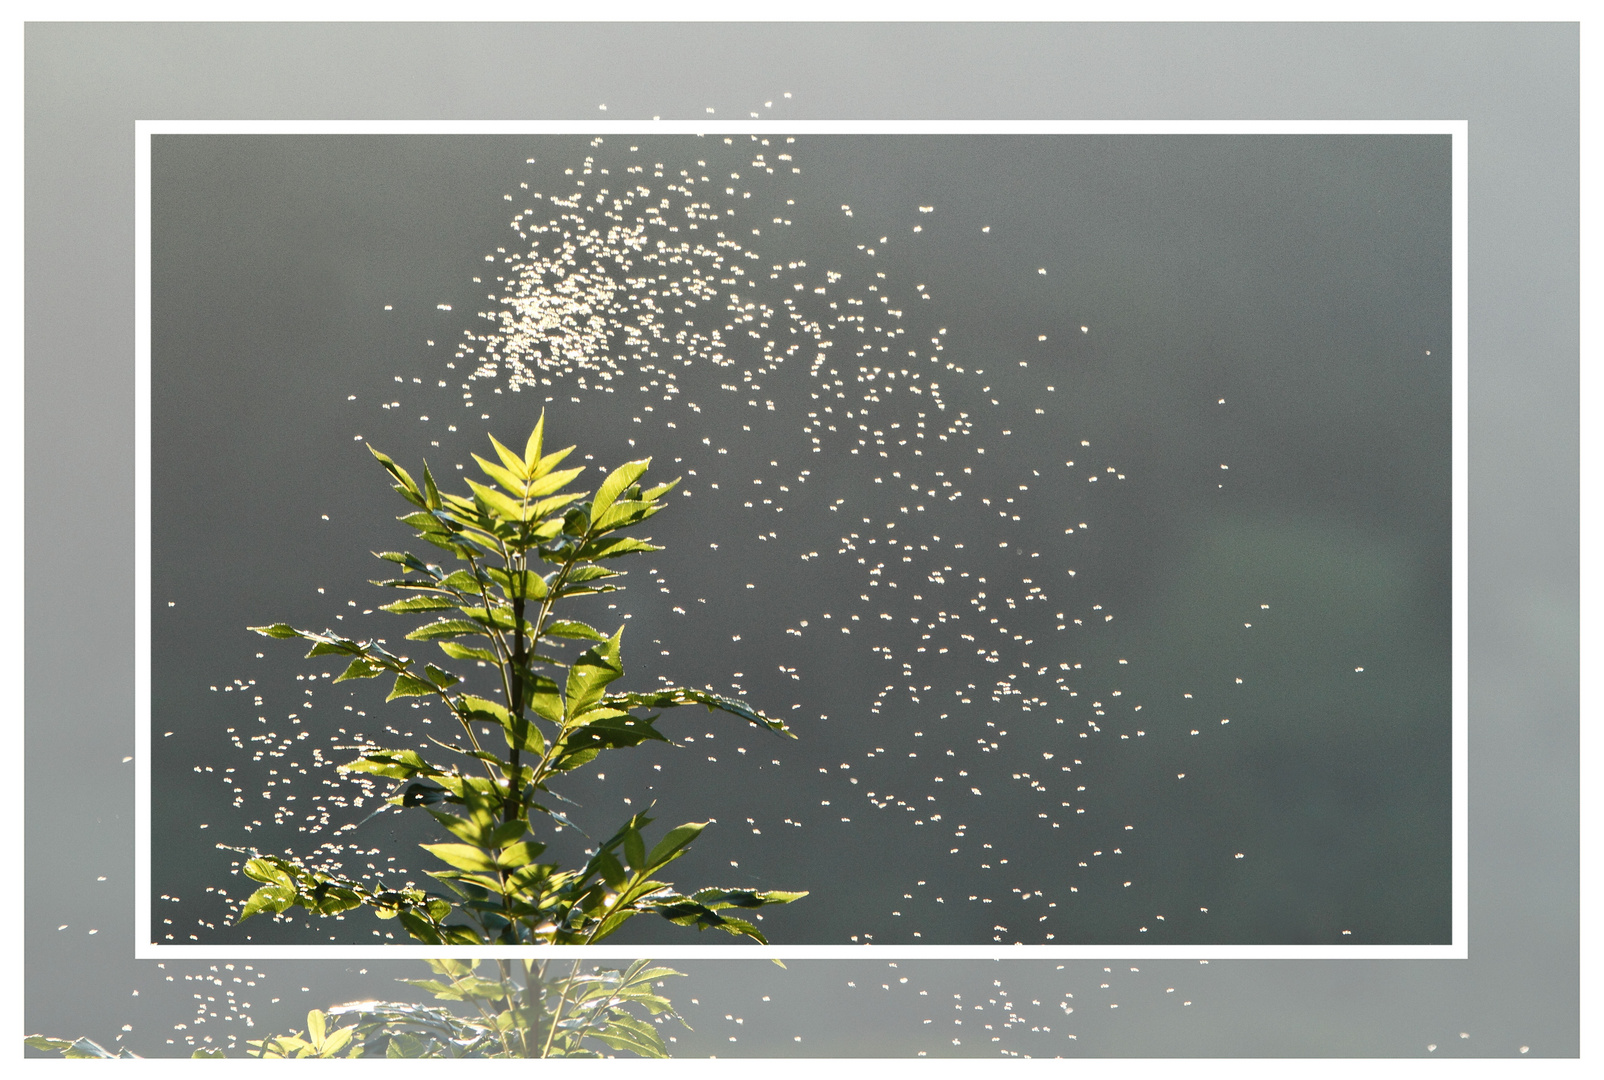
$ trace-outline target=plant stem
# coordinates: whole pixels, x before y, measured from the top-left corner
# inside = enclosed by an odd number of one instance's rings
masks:
[[[553,1014],[551,1025],[546,1044],[542,1052],[542,1058],[549,1057],[552,1044],[554,1040],[558,1022],[561,1018],[561,1012],[578,970],[580,961],[576,959],[568,976],[563,983],[556,1010]]]

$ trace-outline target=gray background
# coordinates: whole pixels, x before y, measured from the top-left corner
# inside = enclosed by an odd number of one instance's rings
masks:
[[[158,1054],[187,988],[162,995],[163,973],[127,960],[132,878],[131,837],[131,651],[126,636],[86,678],[81,657],[86,609],[114,642],[133,614],[127,527],[131,527],[132,123],[135,118],[501,118],[611,115],[738,116],[789,89],[800,117],[1281,118],[1467,118],[1471,125],[1471,837],[1471,961],[1154,965],[1116,979],[1090,964],[905,964],[908,986],[888,980],[879,1011],[856,998],[884,980],[883,964],[693,965],[682,996],[710,1014],[684,1052],[819,1053],[1343,1054],[1512,1053],[1524,1043],[1539,1055],[1577,1053],[1575,631],[1577,60],[1575,27],[902,27],[32,27],[27,58],[29,557],[27,1029],[101,1036],[130,1021],[132,1046]],[[1016,1029],[956,1047],[918,1023],[926,1000],[995,995],[994,980],[1012,997],[1128,992],[1117,1015],[1082,1006],[1075,1044]],[[356,964],[266,964],[297,1008],[375,992]],[[757,1010],[762,994],[791,1002],[784,1023],[751,1017],[731,1046],[712,1015]],[[82,529],[82,497],[91,490],[114,507],[102,528]],[[258,1023],[283,1024],[273,1006],[257,1004]],[[920,985],[931,997],[898,999]]]
[[[551,195],[583,159],[619,177],[632,161],[750,180],[750,141],[659,137],[160,135],[152,150],[153,830],[176,841],[153,852],[152,906],[155,941],[360,942],[393,928],[362,918],[235,926],[216,892],[239,857],[213,843],[303,854],[322,841],[386,842],[400,864],[439,828],[422,813],[385,818],[346,838],[329,833],[369,808],[338,810],[318,836],[318,764],[303,749],[347,744],[356,730],[393,745],[431,706],[382,705],[383,684],[296,682],[342,669],[244,631],[266,619],[395,639],[410,626],[381,611],[371,552],[411,544],[395,496],[355,435],[455,485],[490,430],[516,442],[544,407],[553,444],[607,464],[645,453],[680,485],[649,533],[664,550],[620,564],[625,590],[575,609],[598,626],[626,625],[626,687],[664,678],[733,691],[789,720],[795,743],[681,710],[661,722],[681,744],[613,754],[557,785],[592,838],[612,832],[626,796],[655,798],[657,821],[715,820],[673,881],[811,889],[807,902],[764,915],[776,943],[1443,944],[1450,940],[1450,142],[1445,136],[823,136],[781,143],[797,166],[713,212],[761,258],[738,296],[830,323],[829,296],[896,307],[894,347],[843,323],[789,360],[760,364],[761,343],[725,325],[731,365],[669,362],[679,397],[651,390],[661,365],[613,351],[625,377],[511,390],[464,377],[478,363],[450,350],[486,306],[484,253],[513,243],[503,193],[518,178]],[[857,363],[910,371],[940,385],[940,401],[859,375]],[[685,931],[637,919],[622,939],[668,944]],[[302,749],[276,758],[257,751],[283,737]],[[581,842],[542,830],[557,851]]]

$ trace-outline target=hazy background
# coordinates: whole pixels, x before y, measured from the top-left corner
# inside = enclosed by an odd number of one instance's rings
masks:
[[[244,631],[246,621],[401,635],[394,616],[358,614],[385,601],[370,552],[416,543],[393,519],[404,510],[354,434],[410,463],[428,455],[444,484],[491,431],[516,443],[546,407],[553,440],[612,463],[646,452],[685,482],[650,531],[667,549],[626,567],[630,687],[656,677],[740,692],[794,724],[795,746],[679,712],[662,723],[720,753],[648,747],[606,759],[559,784],[592,838],[611,833],[624,796],[656,798],[663,823],[712,817],[720,824],[676,868],[675,881],[812,889],[808,900],[765,917],[775,942],[1062,943],[1447,943],[1450,938],[1450,181],[1447,137],[806,136],[783,146],[803,172],[776,185],[793,228],[750,237],[770,216],[742,199],[722,225],[763,253],[742,301],[795,293],[765,271],[783,262],[845,273],[828,296],[890,297],[911,344],[943,339],[912,362],[937,376],[946,408],[861,384],[853,327],[828,332],[827,367],[848,369],[844,399],[807,374],[812,348],[759,379],[766,409],[718,389],[756,359],[730,334],[736,368],[669,363],[696,412],[661,403],[631,361],[615,394],[558,380],[554,396],[459,390],[475,362],[448,351],[486,306],[484,253],[514,244],[502,190],[549,192],[588,157],[620,184],[631,161],[726,176],[754,153],[707,137],[567,137],[161,136],[153,151],[153,672],[155,833],[197,839],[154,852],[153,904],[156,941],[364,941],[377,921],[225,928],[226,843],[309,854],[312,791],[283,757],[252,758],[273,731],[327,745],[410,715],[374,682],[297,694],[296,675],[331,669]],[[816,455],[801,426],[829,401],[842,428],[867,400],[871,430],[971,416],[975,431],[887,459],[838,430]],[[946,659],[917,655],[916,591],[964,611],[986,657],[950,632]],[[840,537],[883,531],[887,520],[937,549],[910,567]],[[413,846],[437,830],[421,816],[357,833],[421,872]],[[956,478],[965,502],[895,514],[913,476]],[[268,783],[294,775],[300,802],[272,827]],[[677,927],[637,919],[624,940],[684,942]],[[783,516],[744,502],[794,482]],[[971,598],[1032,639],[996,634]],[[824,298],[803,290],[810,317],[831,317]],[[865,612],[845,638],[830,623]],[[588,600],[596,624],[619,618]]]
[[[103,315],[85,305],[85,283],[131,282],[131,135],[134,116],[452,116],[588,115],[604,99],[611,115],[700,115],[705,103],[737,116],[788,88],[799,116],[1468,117],[1472,123],[1472,839],[1472,960],[1460,962],[1139,965],[1197,1003],[1168,1013],[1174,995],[1134,996],[1113,1025],[1101,1018],[1067,1049],[1083,1053],[1422,1053],[1428,1041],[1451,1053],[1575,1053],[1575,667],[1575,532],[1575,28],[1564,27],[1130,27],[1056,28],[525,28],[519,44],[503,28],[32,27],[29,39],[29,573],[29,624],[28,777],[40,792],[68,787],[110,800],[29,801],[28,1028],[100,1036],[131,1020],[137,1049],[160,1053],[186,988],[168,997],[154,965],[132,965],[116,927],[131,911],[131,793],[130,656],[88,681],[76,659],[82,623],[61,618],[76,600],[107,610],[104,573],[89,587],[83,566],[132,569],[124,532],[76,528],[60,485],[104,491],[107,460],[128,460],[131,444],[131,293]],[[791,1010],[800,1031],[750,1021],[737,1052],[805,1052],[993,1052],[989,1044],[932,1039],[888,1003],[873,1023],[843,1024],[826,1010],[841,1003],[861,1022],[866,1007],[839,989],[880,965],[793,965],[793,970],[695,963],[683,993],[736,1014],[774,980],[790,979],[820,1011]],[[930,990],[991,995],[995,969],[1046,997],[1111,979],[1092,965],[919,964]],[[352,963],[273,964],[294,1009],[375,991]],[[1187,547],[1192,575],[1229,572],[1224,553],[1261,550],[1254,572],[1275,570],[1271,543],[1227,520]],[[580,43],[631,52],[636,83],[598,83]],[[524,100],[509,99],[507,81],[524,46],[551,58]],[[1332,552],[1375,581],[1387,554],[1353,542]],[[129,625],[134,598],[116,591],[106,626]],[[871,1031],[861,1042],[820,1046],[824,1030]],[[418,67],[455,73],[439,95]],[[1055,1039],[1010,1047],[1035,1054],[1065,1051]],[[282,1024],[270,1005],[257,1005],[258,1022]],[[562,56],[574,56],[573,81],[558,76]],[[721,64],[683,62],[705,47]],[[182,76],[163,56],[186,56]],[[85,857],[84,836],[105,850]],[[108,971],[130,963],[122,983]]]

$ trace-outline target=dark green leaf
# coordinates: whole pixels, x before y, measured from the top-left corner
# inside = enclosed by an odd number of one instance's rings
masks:
[[[768,717],[744,701],[730,698],[708,691],[684,687],[668,687],[654,692],[615,694],[606,695],[602,704],[622,709],[671,707],[692,704],[702,704],[710,710],[720,710],[740,717],[752,723],[795,738],[795,736],[782,721]]]
[[[304,634],[303,637],[316,642],[313,647],[305,656],[310,659],[317,656],[333,654],[342,655],[362,655],[366,651],[357,643],[348,639],[338,638],[332,638],[321,635]]]
[[[429,510],[440,510],[443,504],[437,486],[425,460],[423,468],[424,474],[424,488],[425,504]]]
[[[652,848],[645,861],[647,874],[653,872],[680,856],[690,844],[696,840],[708,822],[685,824],[672,830]]]
[[[507,709],[494,701],[475,695],[463,695],[456,700],[459,710],[470,719],[495,723],[504,726],[510,723],[511,718]]]
[[[415,482],[405,470],[396,464],[387,456],[381,453],[369,445],[370,452],[379,460],[381,464],[398,482],[396,490],[415,504],[422,507],[427,505],[422,493]]]
[[[574,748],[554,759],[552,767],[556,771],[569,771],[585,764],[597,757],[600,751],[596,746],[582,748]],[[559,815],[548,811],[554,818]]]
[[[698,891],[689,898],[714,910],[729,908],[757,908],[770,905],[791,903],[810,894],[805,891],[798,892],[770,891],[760,892],[748,889],[732,889],[707,888]]]

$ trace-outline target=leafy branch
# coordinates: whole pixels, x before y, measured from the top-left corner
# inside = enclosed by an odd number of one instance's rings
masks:
[[[380,642],[298,629],[284,623],[250,628],[269,637],[311,641],[308,657],[349,656],[338,681],[392,677],[388,701],[406,697],[436,697],[459,722],[460,741],[434,743],[453,757],[433,761],[415,749],[367,748],[342,770],[398,782],[386,803],[405,809],[421,806],[453,839],[421,846],[447,867],[429,873],[445,891],[362,883],[330,875],[292,859],[249,850],[243,873],[261,885],[239,908],[238,920],[297,907],[326,916],[362,906],[400,922],[414,940],[431,944],[589,944],[603,940],[636,915],[655,914],[674,923],[767,942],[745,913],[802,898],[807,893],[709,887],[682,894],[658,875],[698,839],[707,822],[681,824],[647,847],[647,815],[634,814],[576,870],[539,860],[547,845],[534,837],[535,814],[570,827],[550,783],[609,751],[667,739],[656,726],[661,710],[697,704],[792,738],[786,725],[745,702],[695,688],[672,686],[641,693],[610,690],[623,675],[622,626],[610,636],[577,619],[555,617],[559,602],[620,589],[611,560],[660,548],[626,532],[657,514],[678,480],[642,489],[650,458],[628,462],[607,475],[593,493],[569,489],[583,468],[558,469],[575,447],[544,453],[544,415],[519,455],[491,437],[498,463],[474,455],[490,483],[468,482],[468,495],[442,493],[425,463],[420,484],[387,455],[371,450],[414,511],[401,518],[421,540],[454,556],[452,569],[404,552],[375,553],[401,572],[373,584],[410,594],[381,610],[429,619],[406,635],[409,641],[433,642],[448,661],[471,661],[493,669],[498,687],[489,697],[460,690],[465,678],[441,666],[390,651]],[[565,659],[566,642],[589,643],[580,653]]]

